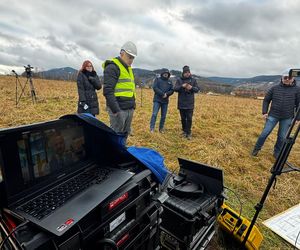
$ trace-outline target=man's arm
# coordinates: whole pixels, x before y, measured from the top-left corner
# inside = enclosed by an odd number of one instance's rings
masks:
[[[191,92],[197,93],[201,90],[200,89],[199,87],[196,79],[194,79],[194,81],[192,85]]]
[[[177,79],[174,89],[175,92],[180,92],[184,91],[185,87],[182,85],[184,85],[180,79]]]
[[[157,77],[154,81],[153,85],[153,89],[156,94],[162,97],[163,95],[164,97],[164,92],[159,88],[158,83],[158,79]]]
[[[114,94],[115,90],[115,87],[118,81],[119,75],[120,77],[120,72],[118,68],[115,64],[111,63],[106,66],[104,70],[104,76],[103,95],[105,96],[106,100],[106,105],[110,108],[113,113],[118,113],[120,110],[120,108],[116,98]]]
[[[171,96],[174,92],[174,87],[172,83],[171,82],[170,87],[169,89],[166,93],[167,96]]]
[[[273,92],[273,88],[272,88],[268,90],[263,101],[262,110],[262,114],[264,115],[268,113],[269,105],[272,99]]]

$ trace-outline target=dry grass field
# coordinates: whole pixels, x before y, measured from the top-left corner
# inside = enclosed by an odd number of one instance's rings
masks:
[[[149,123],[152,110],[153,91],[149,89],[137,89],[137,108],[134,115],[133,126],[133,135],[128,138],[128,145],[148,147],[155,149],[165,157],[165,162],[169,169],[174,170],[178,169],[177,157],[182,157],[222,168],[224,171],[225,185],[234,191],[239,197],[243,205],[243,215],[251,219],[255,211],[254,206],[258,203],[271,175],[269,171],[274,162],[272,151],[276,138],[276,131],[270,136],[258,157],[251,157],[250,152],[263,126],[264,121],[261,117],[261,100],[250,99],[227,96],[210,96],[202,94],[197,95],[193,121],[192,140],[188,141],[181,136],[180,116],[177,108],[177,94],[171,95],[166,125],[166,130],[164,134],[156,132],[152,134],[149,130]],[[76,112],[77,104],[77,91],[75,82],[54,81],[34,79],[34,83],[39,103],[33,105],[31,101],[28,88],[18,107],[15,107],[15,77],[0,77],[0,124],[1,128],[44,121],[58,118],[62,115]],[[300,197],[300,190],[299,173],[293,172],[278,176],[276,188],[271,190],[264,207],[258,219],[258,223],[264,235],[264,239],[261,249],[293,249],[293,247],[274,234],[262,225],[262,221],[299,203]],[[288,160],[300,167],[300,138],[299,137]],[[108,116],[105,110],[105,100],[102,95],[102,91],[99,91],[101,113],[97,118],[108,124]],[[228,202],[234,209],[239,210],[239,203],[237,197],[228,191]],[[23,84],[25,79],[21,79]]]

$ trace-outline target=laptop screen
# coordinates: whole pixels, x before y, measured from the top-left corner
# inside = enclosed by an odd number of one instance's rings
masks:
[[[86,155],[84,147],[84,141],[85,143],[83,132],[81,127],[70,127],[60,129],[54,128],[43,131],[35,132],[29,134],[25,133],[21,135],[21,138],[17,141],[18,149],[18,154],[22,171],[23,180],[25,184],[34,180],[41,178],[59,171],[73,166],[84,159]]]
[[[87,158],[85,137],[83,127],[79,123],[62,121],[57,121],[57,123],[38,126],[13,133],[6,136],[5,140],[1,141],[1,149],[3,158],[2,175],[0,171],[0,183],[3,175],[3,179],[6,184],[7,199],[12,198],[11,202],[20,198],[24,195],[43,189],[48,183],[52,183],[64,176],[79,169],[85,165]],[[10,181],[5,182],[6,179]]]

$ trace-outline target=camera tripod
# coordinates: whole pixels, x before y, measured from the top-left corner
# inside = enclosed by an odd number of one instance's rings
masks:
[[[18,105],[22,96],[25,95],[25,89],[28,82],[29,82],[30,90],[32,101],[34,103],[36,103],[37,100],[35,91],[33,83],[31,73],[29,76],[27,73],[27,79],[24,85],[23,86],[19,79],[19,75],[13,70],[11,71],[15,74],[16,80],[15,86],[16,92],[15,91],[16,102],[16,106]],[[21,89],[21,92],[18,96],[18,85],[19,85]]]
[[[293,172],[291,171],[296,171],[300,172],[300,168],[295,166],[287,161],[289,155],[299,133],[300,129],[300,124],[296,125],[296,120],[300,115],[300,106],[299,106],[291,125],[287,133],[285,138],[284,143],[278,156],[273,166],[270,171],[272,175],[270,177],[266,188],[259,203],[255,207],[256,212],[255,213],[252,220],[244,239],[243,238],[242,247],[245,246],[246,243],[261,210],[262,210],[264,203],[271,188],[274,182],[276,184],[276,177],[284,173]]]

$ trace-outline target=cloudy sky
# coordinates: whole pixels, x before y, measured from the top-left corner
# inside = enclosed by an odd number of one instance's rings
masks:
[[[143,68],[152,70],[164,67],[171,69],[181,70],[183,65],[189,65],[193,73],[205,76],[218,76],[247,77],[264,74],[278,74],[288,67],[300,67],[300,4],[298,0],[200,0],[148,0],[134,0],[128,1],[106,0],[75,0],[71,1],[55,0],[47,1],[29,0],[23,1],[12,0],[0,2],[0,73],[7,73],[14,69],[22,72],[22,66],[29,64],[41,70],[70,66],[78,69],[86,58],[92,60],[99,74],[102,74],[101,65],[104,60],[118,55],[121,45],[130,39],[138,46],[138,56],[135,60],[133,67]]]

